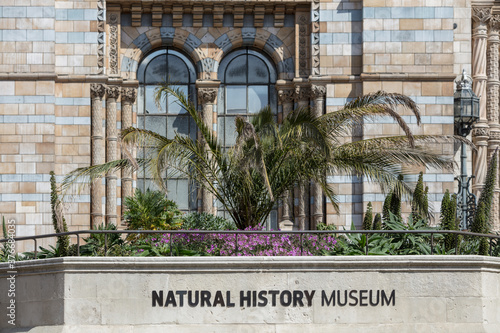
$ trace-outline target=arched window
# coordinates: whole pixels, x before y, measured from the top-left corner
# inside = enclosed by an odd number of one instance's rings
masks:
[[[196,139],[196,125],[187,112],[176,103],[173,96],[168,96],[159,107],[155,104],[154,91],[159,83],[169,82],[174,87],[180,88],[187,96],[195,96],[195,86],[196,74],[192,62],[183,54],[171,49],[163,49],[152,52],[144,58],[138,68],[139,92],[137,116],[137,124],[138,128],[150,130],[172,139],[176,133]],[[175,174],[167,179],[168,198],[175,201],[181,210],[188,211],[196,209],[196,191],[187,179]],[[143,170],[138,170],[137,175],[137,187],[143,190],[148,188],[156,190],[156,186],[152,181],[149,175]]]
[[[269,59],[261,53],[248,49],[242,49],[231,53],[222,60],[219,69],[218,76],[221,81],[221,85],[219,90],[217,130],[219,138],[225,146],[230,146],[235,144],[235,118],[239,115],[250,115],[257,112],[268,104],[276,115],[277,106],[276,91],[275,85],[277,77],[275,68]]]
[[[236,135],[235,120],[237,116],[245,115],[250,116],[258,112],[263,108],[269,105],[277,117],[277,101],[275,84],[277,79],[277,75],[274,65],[265,55],[251,49],[248,48],[235,51],[229,54],[221,61],[218,72],[218,77],[221,82],[218,99],[218,107],[217,130],[218,138],[226,148],[235,144]],[[269,221],[271,228],[277,229],[277,213],[275,209],[271,214]],[[218,215],[229,217],[220,204],[218,210]]]

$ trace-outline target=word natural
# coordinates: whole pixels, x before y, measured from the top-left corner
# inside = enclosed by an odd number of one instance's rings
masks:
[[[329,291],[321,290],[321,294],[315,290],[263,290],[259,291],[253,290],[241,290],[235,294],[230,291],[222,291],[218,290],[214,292],[206,290],[184,290],[152,291],[152,307],[182,307],[186,306],[193,307],[233,307],[238,306],[242,308],[249,307],[264,307],[269,306],[274,307],[278,306],[285,307],[312,307],[315,296],[320,299],[321,306],[395,306],[395,289],[388,293],[384,290],[335,290]]]

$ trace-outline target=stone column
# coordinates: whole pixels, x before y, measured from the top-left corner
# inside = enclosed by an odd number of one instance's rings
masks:
[[[474,125],[474,133],[487,134],[488,130],[486,104],[487,104],[486,95],[486,81],[487,79],[486,70],[487,38],[488,22],[491,16],[491,9],[483,7],[473,7],[473,47],[472,66],[473,88],[475,94],[480,97],[480,121]],[[472,172],[476,176],[473,185],[473,189],[477,194],[483,186],[486,174],[487,162],[487,136],[482,135],[478,136],[473,136],[473,140],[477,147],[477,152],[473,154],[473,168]]]
[[[213,119],[217,116],[215,104],[218,93],[218,89],[220,85],[220,81],[204,81],[198,80],[196,84],[198,92],[198,100],[201,107],[202,113],[201,115],[204,122],[207,126],[213,130],[213,125],[217,121]],[[215,215],[217,211],[214,200],[214,195],[204,187],[201,191],[202,199],[202,211]],[[216,134],[214,130],[214,135]]]
[[[310,229],[315,230],[317,225],[324,222],[323,219],[323,194],[321,186],[315,182],[311,182],[311,210]],[[319,117],[324,113],[324,108],[326,92],[326,87],[322,85],[312,85],[311,90],[311,97],[314,102],[314,106],[313,110],[315,115]]]
[[[488,149],[488,162],[491,161],[492,156],[499,145],[500,141],[499,106],[499,45],[500,41],[499,37],[500,19],[500,15],[492,15],[489,21],[490,27],[488,34],[487,65],[487,117],[489,129]],[[495,188],[491,213],[491,220],[493,224],[497,224],[500,217],[499,212],[499,191],[498,185]],[[498,184],[498,165],[496,166],[497,180],[497,184]]]
[[[278,92],[278,96],[281,107],[281,117],[278,118],[279,123],[282,123],[283,119],[286,118],[293,108],[294,96],[294,88],[287,86],[280,86]],[[293,228],[292,216],[290,208],[293,206],[293,197],[288,190],[286,191],[282,199],[283,201],[282,213],[279,225],[280,230],[292,230]]]
[[[120,95],[120,86],[108,86],[107,89],[106,112],[106,163],[117,159],[117,128],[116,124],[117,106],[117,100]],[[117,179],[116,172],[111,171],[106,174],[106,224],[112,224],[117,225],[117,209],[116,205],[117,197]]]
[[[124,129],[131,127],[133,122],[132,117],[132,108],[137,96],[137,88],[122,88],[121,93],[121,128]],[[129,197],[133,195],[132,186],[132,169],[122,169],[121,186],[121,195],[122,201],[121,210],[123,215],[125,208],[123,201],[126,197]],[[125,157],[123,151],[122,152],[122,156]]]
[[[103,133],[102,122],[103,118],[102,109],[102,99],[106,90],[106,86],[102,84],[91,84],[90,88],[91,90],[91,165],[98,165],[105,162],[105,156],[103,148]],[[103,193],[102,184],[102,179],[100,178],[92,182],[91,187],[91,228],[99,225],[103,223],[102,197]]]
[[[309,184],[301,183],[295,190],[295,212],[296,210],[295,226],[300,230],[304,230],[309,229],[308,216],[309,218],[309,201],[310,203],[309,194]],[[295,100],[297,104],[297,108],[304,108],[309,107],[311,91],[309,86],[304,84],[297,84],[295,88]]]

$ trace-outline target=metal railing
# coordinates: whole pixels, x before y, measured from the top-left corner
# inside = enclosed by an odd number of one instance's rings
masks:
[[[236,254],[238,251],[238,235],[246,234],[298,234],[300,237],[300,255],[303,255],[303,235],[331,234],[335,235],[342,234],[362,234],[366,235],[379,234],[430,234],[431,254],[434,254],[434,235],[441,235],[450,234],[474,237],[484,237],[489,238],[489,253],[492,254],[493,240],[500,240],[500,235],[474,233],[462,231],[438,230],[314,230],[292,231],[256,231],[234,230],[217,231],[195,230],[82,230],[68,232],[29,236],[16,237],[0,239],[0,243],[7,242],[10,238],[15,241],[34,240],[34,259],[37,259],[37,240],[42,239],[68,235],[76,235],[77,256],[80,256],[80,235],[97,234],[104,234],[104,255],[107,255],[108,242],[107,235],[110,234],[169,234],[170,246],[174,245],[172,235],[177,234],[235,234],[235,244]],[[369,251],[369,237],[366,237],[365,254],[368,255]],[[455,247],[455,254],[458,254],[458,243]],[[170,256],[172,256],[173,251],[170,251]]]

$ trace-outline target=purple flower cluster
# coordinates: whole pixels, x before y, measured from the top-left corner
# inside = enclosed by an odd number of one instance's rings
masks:
[[[305,256],[324,255],[326,251],[332,251],[337,241],[331,234],[304,234],[301,242],[301,236],[298,234],[262,234],[258,233],[252,234],[229,234],[219,233],[207,234],[187,233],[185,234],[164,234],[160,237],[154,237],[149,240],[151,246],[163,249],[170,248],[170,240],[172,240],[173,246],[197,252],[203,254],[217,256]],[[262,227],[246,228],[245,231],[263,231]]]

